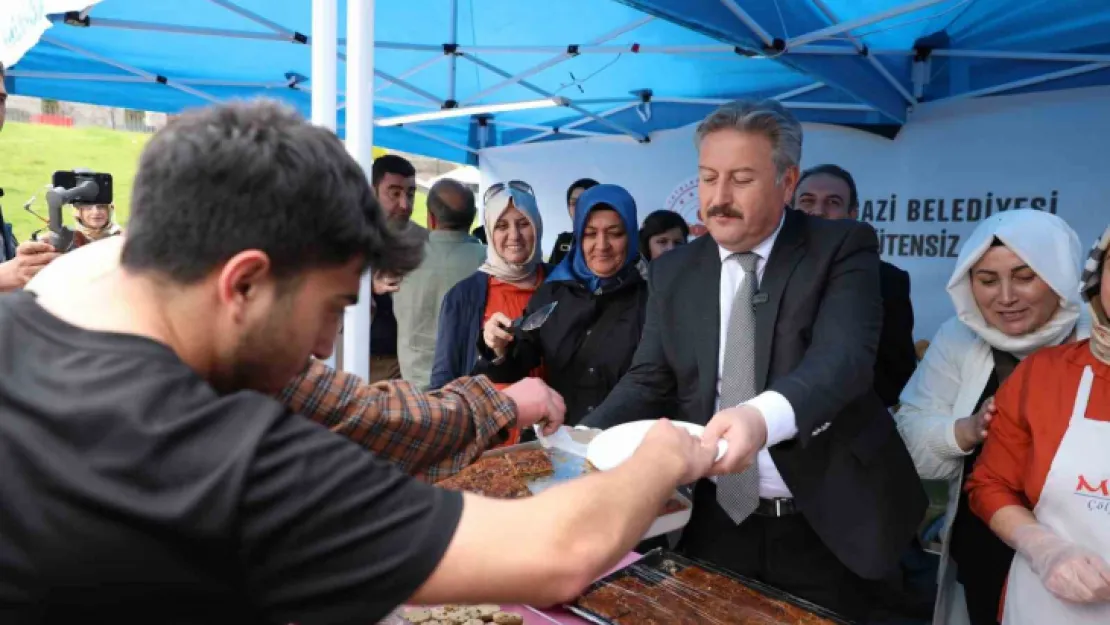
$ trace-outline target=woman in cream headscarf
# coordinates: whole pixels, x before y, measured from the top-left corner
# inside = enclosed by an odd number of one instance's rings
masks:
[[[108,237],[122,234],[122,229],[113,221],[114,213],[114,204],[91,204],[73,203],[76,228],[88,241],[97,241]]]
[[[430,389],[435,390],[452,380],[470,374],[477,360],[477,345],[483,324],[495,313],[501,313],[513,319],[521,314],[536,288],[543,283],[548,271],[542,263],[542,220],[532,188],[521,180],[493,184],[484,194],[484,225],[489,242],[486,262],[472,276],[461,281],[446,294],[441,308]]]
[[[1014,553],[969,511],[962,487],[975,462],[994,413],[993,396],[1017,363],[1038,349],[1087,337],[1090,319],[1083,315],[1078,287],[1083,249],[1076,234],[1060,217],[1040,211],[1021,210],[998,214],[979,225],[963,245],[947,289],[958,313],[940,327],[920,365],[902,393],[896,420],[921,478],[951,482],[934,624],[996,624],[998,601]]]

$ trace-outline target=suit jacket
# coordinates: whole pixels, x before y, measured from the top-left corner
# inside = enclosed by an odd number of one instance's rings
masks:
[[[874,388],[887,407],[898,405],[900,394],[917,367],[917,359],[913,338],[914,316],[910,295],[910,277],[908,273],[887,262],[880,262],[880,287],[883,306],[883,320],[874,372]]]
[[[892,419],[871,386],[882,320],[877,239],[873,228],[860,222],[823,220],[789,209],[765,269],[759,292],[767,298],[756,306],[756,388],[780,392],[794,408],[799,435],[770,448],[771,456],[805,518],[830,550],[849,568],[864,578],[879,579],[893,568],[923,516],[927,500],[911,460]],[[677,419],[705,425],[715,413],[720,321],[719,288],[721,264],[717,243],[707,235],[652,262],[648,308],[644,333],[630,370],[602,404],[582,423],[602,428],[637,419],[654,405],[675,397],[679,405]]]

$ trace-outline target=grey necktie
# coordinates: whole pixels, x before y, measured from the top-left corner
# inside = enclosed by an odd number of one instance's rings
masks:
[[[755,341],[756,323],[753,305],[753,298],[758,289],[758,278],[756,271],[759,255],[752,253],[737,253],[728,258],[738,260],[744,272],[744,278],[734,297],[729,318],[719,401],[720,409],[734,407],[755,397],[757,393],[755,370]],[[738,474],[723,475],[717,478],[717,501],[733,522],[738,524],[748,517],[757,507],[759,499],[759,475],[757,463]]]

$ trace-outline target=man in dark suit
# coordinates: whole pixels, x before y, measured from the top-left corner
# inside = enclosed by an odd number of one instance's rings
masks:
[[[883,303],[883,320],[874,372],[874,388],[887,407],[898,405],[901,392],[916,368],[917,358],[913,340],[914,315],[910,295],[910,277],[908,273],[885,261],[880,262],[880,290]],[[802,175],[795,192],[793,207],[811,215],[832,219],[858,219],[859,201],[855,181],[849,172],[834,164],[824,164],[806,170]]]
[[[822,220],[786,208],[798,180],[802,133],[800,124],[779,102],[731,103],[710,114],[698,127],[700,211],[710,233],[652,263],[651,292],[643,336],[630,371],[584,424],[603,428],[656,413],[666,400],[678,400],[678,419],[706,425],[705,440],[726,439],[729,449],[715,467],[716,481],[703,480],[695,487],[693,516],[678,547],[685,553],[760,580],[855,619],[867,615],[866,579],[880,579],[892,571],[924,512],[926,500],[912,462],[887,411],[871,387],[882,316],[877,238],[871,226],[857,222]]]

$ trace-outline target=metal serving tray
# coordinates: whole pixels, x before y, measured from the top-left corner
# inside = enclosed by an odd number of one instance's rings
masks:
[[[837,625],[853,625],[852,622],[826,609],[767,585],[735,574],[706,563],[658,548],[647,553],[639,560],[596,581],[583,592],[583,596],[606,585],[628,576],[633,576],[646,585],[656,585],[663,579],[672,577],[677,572],[688,567],[697,567],[709,572],[728,578],[755,590],[768,597],[794,606]],[[582,607],[575,603],[564,606],[570,611],[580,617],[598,625],[617,625],[617,623]]]
[[[526,482],[531,493],[537,494],[554,485],[580,477],[586,473],[587,466],[585,457],[557,448],[546,449],[550,455],[555,471],[553,475],[533,479]],[[657,517],[645,534],[644,539],[656,537],[682,529],[689,522],[692,511],[692,503],[689,498],[676,491],[671,497],[682,502],[684,506],[683,510]],[[484,453],[483,457],[504,455],[516,451],[544,449],[539,440],[526,443],[494,449]]]

